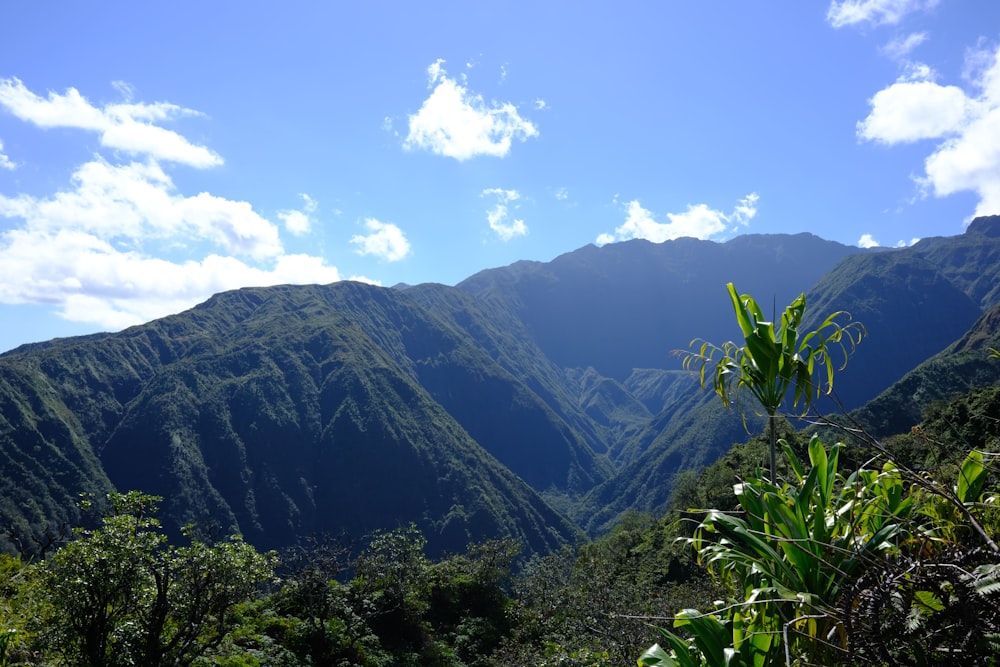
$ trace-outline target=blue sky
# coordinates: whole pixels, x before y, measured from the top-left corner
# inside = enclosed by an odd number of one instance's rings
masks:
[[[403,2],[34,2],[5,3],[0,16],[0,350],[55,337],[123,328],[188,308],[217,292],[243,286],[361,279],[384,285],[429,282],[453,284],[478,271],[524,259],[547,261],[587,244],[691,236],[722,241],[742,233],[811,233],[847,244],[896,246],[924,237],[959,234],[974,215],[1000,213],[1000,4],[994,0],[840,0],[829,2]]]

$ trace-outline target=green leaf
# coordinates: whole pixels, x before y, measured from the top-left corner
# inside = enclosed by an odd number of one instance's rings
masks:
[[[987,476],[987,472],[983,462],[983,457],[981,452],[973,450],[967,456],[960,469],[956,493],[962,503],[973,502],[979,497]]]
[[[929,611],[934,612],[944,611],[945,606],[939,598],[930,591],[919,590],[914,593],[914,602]]]
[[[648,649],[638,658],[637,663],[638,667],[685,667],[673,659],[670,655],[665,652],[659,644],[655,644]]]

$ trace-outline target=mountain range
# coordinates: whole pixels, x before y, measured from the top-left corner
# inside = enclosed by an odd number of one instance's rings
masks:
[[[718,343],[739,335],[724,286],[728,282],[778,311],[804,291],[813,324],[834,310],[848,310],[868,334],[836,381],[836,399],[880,436],[910,429],[926,403],[1000,380],[1000,363],[987,360],[986,347],[1000,347],[1000,217],[976,218],[962,235],[924,239],[908,248],[863,250],[807,235],[744,235],[723,243],[684,238],[657,244],[639,240],[579,249],[548,262],[522,262],[478,273],[453,287],[435,284],[386,288],[347,281],[324,285],[248,288],[222,293],[185,312],[118,332],[27,344],[0,357],[0,549],[26,551],[79,521],[79,495],[136,489],[163,496],[164,523],[175,533],[189,523],[222,534],[238,532],[262,548],[279,548],[316,533],[362,535],[414,522],[435,552],[462,550],[469,541],[509,534],[542,553],[606,529],[628,510],[654,511],[668,500],[676,473],[707,465],[760,426],[759,416],[728,411],[672,355],[698,338]]]

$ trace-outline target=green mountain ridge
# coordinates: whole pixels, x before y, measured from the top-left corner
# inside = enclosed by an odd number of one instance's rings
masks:
[[[238,532],[260,547],[282,547],[315,533],[361,535],[414,522],[426,533],[431,552],[462,550],[468,541],[507,534],[544,553],[577,538],[579,532],[601,533],[629,510],[654,511],[667,504],[677,473],[709,464],[759,426],[759,417],[724,410],[670,354],[699,337],[719,343],[738,334],[725,293],[724,282],[781,306],[803,290],[816,317],[844,308],[865,324],[869,334],[837,381],[838,394],[849,409],[858,408],[900,380],[945,385],[946,372],[969,377],[973,370],[935,371],[910,380],[906,373],[959,339],[970,356],[995,337],[997,315],[978,320],[1000,295],[1000,218],[977,219],[962,236],[923,240],[911,248],[866,252],[806,235],[746,235],[725,243],[680,239],[659,244],[637,241],[580,249],[547,263],[523,262],[482,272],[453,287],[430,284],[387,289],[359,283],[249,288],[218,294],[186,312],[122,331],[25,345],[0,357],[0,524],[9,529],[0,546],[8,551],[74,522],[78,494],[135,489],[164,496],[164,523],[175,532],[189,522],[221,533]],[[909,389],[909,396],[934,399],[936,389]]]

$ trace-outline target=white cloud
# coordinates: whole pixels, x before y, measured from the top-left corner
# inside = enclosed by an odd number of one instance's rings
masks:
[[[883,53],[891,59],[897,61],[903,61],[919,46],[927,40],[928,36],[926,32],[919,32],[893,38],[881,49]]]
[[[337,268],[325,265],[321,258],[302,255],[281,255],[267,268],[254,267],[234,257],[211,254],[199,260],[174,262],[133,251],[123,250],[87,231],[16,229],[0,235],[0,303],[46,303],[55,306],[64,318],[114,329],[143,322],[188,308],[217,292],[246,286],[295,283],[333,282],[339,279]]]
[[[728,214],[718,210],[710,209],[706,204],[690,205],[684,213],[667,213],[667,222],[657,222],[650,211],[643,208],[637,200],[630,201],[627,206],[627,215],[625,223],[616,229],[613,234],[605,233],[598,236],[595,243],[602,245],[616,241],[635,239],[644,239],[657,243],[683,237],[706,239],[734,230],[729,225],[746,225],[756,215],[759,196],[755,193],[751,193],[737,203],[732,212]]]
[[[973,105],[962,89],[955,86],[944,86],[928,81],[899,81],[876,93],[870,101],[872,112],[857,125],[858,135],[864,139],[890,144],[932,138],[939,138],[959,130],[974,110]]]
[[[872,248],[880,246],[879,242],[875,240],[871,234],[866,233],[862,235],[857,243],[858,247],[863,248]]]
[[[18,166],[3,152],[3,143],[4,142],[0,141],[0,169],[13,170]]]
[[[533,123],[522,118],[513,103],[486,103],[482,96],[471,92],[463,85],[448,77],[443,67],[444,60],[438,60],[428,67],[429,84],[433,90],[417,113],[409,116],[409,132],[403,144],[405,149],[421,149],[462,161],[480,155],[503,157],[508,154],[514,139],[524,140],[539,135]]]
[[[508,203],[515,202],[520,199],[520,193],[515,190],[506,190],[499,188],[493,188],[482,191],[481,196],[497,196],[497,204],[487,211],[487,219],[490,227],[502,241],[508,241],[515,237],[522,236],[528,234],[528,228],[522,219],[509,219]]]
[[[74,89],[43,99],[31,93],[16,79],[0,80],[0,103],[19,118],[42,127],[72,127],[100,132],[103,145],[124,153],[143,153],[143,160],[115,163],[100,155],[76,168],[67,186],[47,196],[0,194],[0,219],[7,221],[0,232],[0,302],[9,304],[30,303],[46,304],[65,318],[113,330],[186,309],[220,291],[255,285],[338,281],[339,271],[319,257],[285,254],[277,226],[253,210],[251,203],[226,199],[204,192],[189,196],[179,192],[159,161],[170,160],[198,167],[221,163],[220,157],[150,123],[190,113],[171,104],[131,104],[132,89],[117,85],[129,103],[95,108]],[[315,201],[302,194],[306,214],[315,210]]]
[[[371,233],[367,235],[354,235],[349,242],[357,246],[356,252],[361,255],[373,255],[390,262],[399,261],[409,254],[411,247],[402,230],[396,225],[389,223],[385,223],[373,218],[367,218],[364,225]]]
[[[50,91],[46,99],[32,92],[17,78],[0,79],[0,105],[20,119],[44,128],[66,127],[92,131],[100,134],[101,146],[135,155],[146,155],[156,159],[181,163],[200,168],[222,165],[222,157],[205,147],[193,144],[177,133],[153,124],[199,113],[170,103],[137,104],[129,103],[109,104],[99,108],[91,104],[73,87],[61,95]]]
[[[0,217],[21,218],[32,230],[76,229],[104,239],[120,239],[136,245],[143,240],[181,238],[208,241],[231,253],[262,259],[279,255],[282,251],[277,229],[274,225],[257,214],[247,202],[227,200],[204,192],[188,197],[175,193],[171,178],[154,162],[113,165],[100,158],[80,166],[72,176],[74,188],[43,199],[21,194],[16,197],[0,196]]]
[[[834,0],[830,5],[827,12],[827,20],[835,28],[864,24],[876,26],[897,24],[905,16],[912,13],[931,9],[937,5],[940,0],[843,0],[839,1]]]
[[[303,235],[309,233],[311,226],[311,221],[308,215],[302,211],[298,210],[285,210],[277,212],[277,215],[284,223],[287,230],[294,235]]]
[[[557,200],[564,201],[569,198],[569,193],[567,188],[563,187],[560,187],[555,190],[554,195]]]
[[[987,66],[980,52],[966,55],[977,61],[971,93],[956,86],[947,86],[928,81],[899,81],[878,92],[871,100],[872,110],[868,117],[857,125],[860,138],[892,145],[926,139],[941,139],[925,160],[925,174],[917,180],[923,188],[940,197],[963,191],[974,191],[980,198],[974,215],[994,214],[1000,212],[1000,47],[992,51]]]
[[[313,221],[311,215],[317,209],[317,203],[307,194],[301,192],[299,196],[303,201],[303,206],[302,210],[297,210],[293,209],[280,211],[276,214],[284,223],[287,230],[294,235],[303,235],[308,233],[311,229]]]

